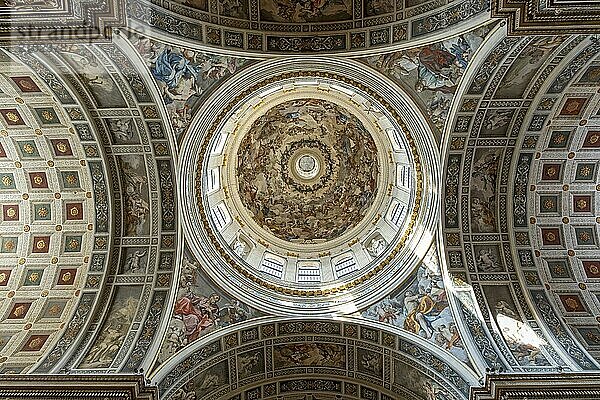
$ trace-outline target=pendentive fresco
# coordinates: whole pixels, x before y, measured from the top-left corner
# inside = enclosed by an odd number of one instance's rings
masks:
[[[430,250],[424,262],[418,269],[414,279],[395,293],[390,294],[389,298],[385,299],[361,313],[363,317],[392,325],[427,339],[430,343],[446,350],[465,363],[469,362],[465,347],[461,339],[459,329],[449,308],[448,297],[440,268],[437,250],[434,245]]]
[[[491,27],[487,25],[455,37],[447,39],[421,47],[398,51],[365,58],[364,62],[382,72],[405,87],[410,87],[426,111],[432,124],[442,131],[448,117],[450,106],[460,82],[461,78],[475,53],[490,31]]]
[[[164,102],[170,115],[171,123],[178,138],[185,132],[193,116],[210,89],[222,79],[234,73],[249,61],[243,58],[223,56],[218,54],[192,50],[170,45],[142,36],[135,35],[130,39],[135,48],[147,63],[152,75],[157,82]]]

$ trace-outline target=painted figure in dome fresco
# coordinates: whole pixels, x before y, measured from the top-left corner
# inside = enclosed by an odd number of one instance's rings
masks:
[[[245,63],[245,59],[240,58],[220,56],[197,51],[186,50],[173,47],[139,36],[133,38],[132,42],[136,48],[149,65],[152,74],[160,88],[176,134],[180,135],[188,126],[192,118],[194,111],[198,108],[201,98],[210,87],[224,77],[232,74]]]
[[[159,357],[161,361],[167,358],[185,346],[204,335],[217,329],[244,321],[254,315],[255,311],[239,301],[221,292],[209,282],[208,277],[202,272],[200,264],[191,258],[184,256],[179,283],[178,296],[176,301],[166,339]]]
[[[120,143],[124,142],[126,143],[132,140],[134,135],[132,123],[133,119],[121,118],[117,118],[115,119],[109,120],[109,129],[112,133],[116,141]]]
[[[374,305],[362,313],[363,317],[376,320],[383,323],[390,324],[420,336],[434,344],[448,351],[464,362],[468,361],[467,355],[449,307],[448,301],[439,265],[435,262],[424,262],[418,269],[416,278],[406,287],[398,293]]]
[[[108,367],[112,362],[123,342],[130,326],[133,320],[138,306],[139,300],[134,297],[126,297],[115,300],[114,306],[106,321],[101,334],[86,356],[81,365],[82,368],[101,368]]]
[[[431,293],[414,293],[409,290],[405,293],[404,302],[404,314],[405,318],[404,325],[404,329],[428,338],[432,337],[434,332],[432,323],[436,320],[439,314],[447,305],[445,298],[445,290],[438,288],[435,289],[442,298],[435,297],[435,301]]]
[[[207,297],[197,296],[191,292],[178,300],[175,305],[175,315],[180,316],[184,322],[185,332],[188,342],[197,339],[202,331],[211,327],[218,323],[219,313],[219,308],[218,303],[221,297],[214,293]]]
[[[525,366],[533,366],[550,365],[542,350],[544,342],[527,323],[523,322],[522,319],[516,311],[515,305],[499,298],[494,305],[493,311],[496,315],[496,321],[505,340],[509,348],[519,364]]]
[[[491,249],[480,249],[476,262],[478,269],[484,272],[495,272],[503,269],[501,266],[496,255],[492,253]]]
[[[386,240],[379,236],[372,239],[366,249],[369,254],[370,255],[375,258],[382,254],[385,250],[387,246]]]
[[[417,79],[415,85],[415,89],[420,92],[426,90],[434,91],[439,90],[446,93],[453,93],[456,89],[458,82],[469,62],[473,52],[483,40],[483,36],[488,32],[476,32],[415,49],[405,50],[374,57],[367,59],[368,63],[397,78],[406,77],[414,77],[416,72]]]
[[[243,321],[248,317],[248,310],[237,301],[220,306],[221,296],[215,293],[212,294],[207,297],[195,295],[191,292],[177,300],[175,306],[174,317],[181,320],[184,326],[185,344],[192,342],[205,333],[216,328]]]
[[[474,231],[479,233],[496,231],[496,218],[494,213],[496,198],[496,184],[501,158],[501,150],[493,149],[484,149],[475,153],[475,161],[473,164],[473,168],[471,184],[471,224]]]
[[[194,381],[190,379],[184,386],[180,388],[173,394],[172,399],[175,400],[196,400],[197,398],[194,388]]]
[[[166,86],[163,89],[163,98],[168,105],[176,100],[185,101],[190,97],[201,93],[209,86],[210,82],[218,80],[227,74],[235,72],[235,63],[217,56],[213,57],[200,56],[199,58],[197,53],[186,50],[179,52],[174,51],[170,48],[166,48],[158,55],[154,61],[154,65],[151,71],[154,77],[159,81],[164,82]]]
[[[352,6],[350,2],[346,0],[266,0],[261,2],[261,19],[266,20],[280,22],[324,22],[334,20],[342,20],[352,18]]]
[[[473,177],[481,181],[481,190],[484,191],[487,197],[493,196],[495,192],[500,157],[498,154],[488,153],[482,156],[473,167]]]
[[[283,240],[298,241],[331,239],[344,233],[349,227],[359,222],[368,210],[376,194],[379,170],[375,143],[361,121],[339,106],[321,99],[296,99],[277,105],[256,120],[242,141],[238,153],[238,186],[241,199],[258,224]],[[325,161],[325,172],[317,184],[304,185],[297,183],[289,173],[286,161],[300,148],[310,148],[322,155]]]
[[[139,271],[142,267],[140,262],[142,257],[146,254],[146,251],[136,251],[133,253],[128,255],[125,260],[124,271],[127,272],[135,273]]]
[[[121,167],[123,172],[124,180],[125,213],[124,220],[125,236],[140,236],[146,234],[149,228],[147,218],[150,212],[150,207],[148,201],[147,177],[145,175],[144,158],[137,155],[129,155],[127,156],[121,156]]]
[[[404,85],[409,85],[413,87],[423,102],[427,112],[436,126],[441,129],[447,118],[451,101],[469,62],[489,31],[489,27],[483,27],[453,38],[421,47],[365,58],[365,62]]]
[[[418,70],[419,80],[415,86],[416,91],[431,90],[439,90],[445,93],[450,93],[455,91],[456,87],[455,81],[459,70],[453,70],[453,66],[459,69],[466,67],[466,58],[468,58],[468,46],[463,38],[458,40],[459,45],[453,44],[451,51],[446,50],[443,46],[435,45],[421,49],[417,55],[418,61]],[[455,49],[455,53],[450,52]]]
[[[291,343],[275,346],[273,350],[273,358],[276,363],[284,367],[301,366],[321,366],[342,367],[344,364],[344,354],[343,347],[337,344],[321,343]]]
[[[424,381],[423,388],[425,392],[427,400],[449,400],[444,390],[440,386],[429,381]]]

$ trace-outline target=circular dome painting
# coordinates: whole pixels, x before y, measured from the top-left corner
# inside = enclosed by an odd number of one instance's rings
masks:
[[[256,223],[280,239],[290,241],[325,241],[338,237],[362,220],[372,204],[377,190],[378,170],[377,149],[373,139],[359,119],[340,106],[325,100],[305,98],[285,102],[272,108],[256,120],[242,141],[237,155],[238,187],[242,203],[248,209]]]

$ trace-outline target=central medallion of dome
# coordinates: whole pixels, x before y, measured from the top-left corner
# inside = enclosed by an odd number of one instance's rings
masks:
[[[297,162],[295,163],[296,171],[300,176],[306,179],[312,179],[318,174],[320,170],[320,166],[317,160],[310,154],[303,154],[297,158]]]
[[[323,99],[302,98],[284,102],[271,108],[255,120],[241,142],[237,155],[238,188],[241,201],[257,224],[280,239],[293,242],[326,241],[339,237],[362,220],[373,203],[377,190],[379,167],[375,142],[361,121],[354,115],[339,105]]]

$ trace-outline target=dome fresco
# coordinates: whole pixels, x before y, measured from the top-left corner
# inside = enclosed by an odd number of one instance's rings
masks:
[[[327,241],[338,237],[361,220],[373,202],[377,189],[378,172],[377,151],[374,141],[360,121],[346,110],[332,103],[316,99],[299,99],[283,103],[272,108],[256,120],[240,144],[237,156],[238,193],[243,204],[257,224],[281,239],[294,242]]]
[[[0,376],[0,396],[69,396],[86,378],[99,393],[112,388],[130,399],[217,400],[417,399],[440,400],[547,398],[549,392],[566,399],[600,398],[596,385],[600,366],[600,50],[596,3],[583,15],[566,2],[543,4],[530,0],[508,3],[502,0],[299,1],[295,0],[186,1],[102,0],[93,7],[77,0],[15,1],[0,8],[15,11],[0,29]],[[21,28],[24,40],[7,39]],[[530,7],[532,12],[521,16],[518,7]]]

